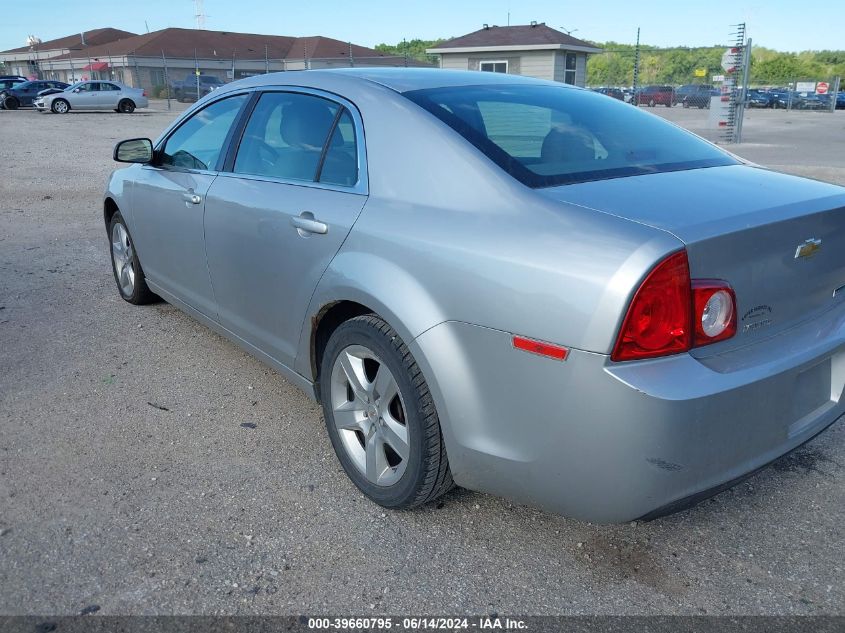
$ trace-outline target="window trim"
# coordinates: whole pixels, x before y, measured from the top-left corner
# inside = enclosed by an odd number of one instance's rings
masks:
[[[509,64],[507,59],[498,59],[494,60],[482,59],[479,62],[479,72],[498,72],[494,70],[485,71],[482,67],[485,64],[498,64],[505,63],[505,72],[500,74],[509,74]]]
[[[363,122],[359,110],[353,103],[338,95],[320,90],[298,86],[264,86],[253,89],[253,96],[241,114],[241,118],[233,129],[236,133],[232,135],[223,165],[219,172],[219,176],[329,190],[362,195],[369,195],[369,182],[367,166],[366,147]],[[312,181],[296,180],[270,176],[238,173],[234,172],[234,163],[246,126],[259,99],[263,94],[276,92],[295,93],[313,96],[325,99],[339,105],[339,110],[331,129],[332,133],[343,112],[348,112],[352,119],[355,132],[358,173],[358,180],[353,186],[348,186]],[[321,173],[324,156],[322,156],[316,174]],[[330,143],[330,133],[325,142]]]

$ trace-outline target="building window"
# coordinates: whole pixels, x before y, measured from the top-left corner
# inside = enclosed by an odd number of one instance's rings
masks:
[[[574,53],[565,53],[564,83],[572,85],[576,85],[577,59],[577,55]]]
[[[482,71],[489,72],[508,73],[508,63],[505,59],[505,61],[480,61],[480,70]]]

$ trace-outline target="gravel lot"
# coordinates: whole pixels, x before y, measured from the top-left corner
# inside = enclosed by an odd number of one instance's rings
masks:
[[[153,109],[126,116],[109,113],[54,115],[0,110],[0,614],[72,614],[97,604],[102,614],[470,613],[529,614],[845,614],[845,424],[841,420],[809,445],[743,484],[687,512],[646,524],[597,527],[466,491],[455,491],[436,506],[405,512],[384,511],[363,498],[344,475],[332,451],[318,407],[276,373],[167,304],[136,308],[122,301],[113,285],[101,209],[101,196],[116,139],[157,134],[175,114],[154,101]],[[734,149],[744,157],[785,170],[845,184],[845,114],[754,112],[746,119],[746,144]],[[656,112],[700,131],[707,114],[675,108]]]

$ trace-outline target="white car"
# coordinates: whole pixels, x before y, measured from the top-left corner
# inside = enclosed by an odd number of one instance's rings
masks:
[[[38,97],[33,104],[38,111],[51,111],[62,115],[72,110],[112,110],[123,113],[132,113],[137,108],[148,108],[148,101],[146,91],[139,88],[132,88],[115,81],[84,81],[72,85],[61,92]]]

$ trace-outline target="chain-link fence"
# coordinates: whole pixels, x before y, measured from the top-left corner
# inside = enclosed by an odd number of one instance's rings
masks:
[[[658,112],[714,140],[725,142],[740,142],[743,116],[748,110],[781,109],[798,112],[831,112],[845,108],[845,94],[840,89],[840,70],[845,70],[845,54],[834,51],[822,51],[796,54],[751,48],[751,41],[745,38],[745,24],[735,25],[731,44],[703,47],[658,48],[633,44],[606,43],[601,54],[591,55],[587,70],[587,87],[636,105],[657,108]],[[695,110],[682,115],[661,110],[675,107]],[[810,72],[799,74],[800,68],[807,68]]]
[[[70,83],[87,80],[110,80],[145,89],[150,97],[174,99],[185,101],[195,100],[224,84],[247,77],[266,73],[342,67],[406,67],[431,65],[407,55],[369,55],[355,56],[351,44],[349,54],[342,57],[271,58],[268,47],[263,51],[255,51],[223,57],[192,56],[176,57],[163,52],[155,57],[130,54],[112,55],[108,53],[94,58],[71,51],[65,58],[40,60],[32,73],[44,79],[53,79]]]

